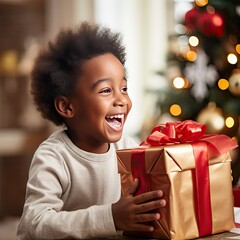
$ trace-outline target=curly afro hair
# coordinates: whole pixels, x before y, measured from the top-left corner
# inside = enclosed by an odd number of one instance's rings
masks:
[[[122,44],[122,39],[119,33],[112,33],[110,29],[96,24],[90,24],[85,22],[75,29],[67,29],[60,31],[55,40],[48,43],[47,48],[42,50],[37,57],[32,71],[31,92],[32,93],[34,102],[44,118],[49,120],[58,126],[64,125],[64,120],[57,112],[54,105],[54,100],[59,96],[63,96],[70,97],[72,93],[77,80],[81,73],[81,67],[83,63],[93,57],[107,53],[111,53],[120,60],[123,66],[125,65],[125,48]]]

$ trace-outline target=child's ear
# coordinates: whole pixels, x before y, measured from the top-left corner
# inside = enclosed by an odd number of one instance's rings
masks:
[[[72,118],[74,115],[74,111],[71,103],[69,99],[70,98],[68,98],[64,96],[60,96],[56,98],[54,102],[55,106],[55,108],[59,114],[63,117],[68,118]]]

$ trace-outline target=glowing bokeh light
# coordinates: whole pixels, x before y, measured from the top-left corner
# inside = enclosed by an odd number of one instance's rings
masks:
[[[232,128],[234,125],[234,119],[231,117],[227,117],[225,121],[225,123],[228,128]]]
[[[174,116],[179,116],[180,115],[182,111],[181,107],[177,104],[173,104],[170,108],[170,113]]]
[[[221,17],[219,16],[214,16],[212,20],[215,26],[218,27],[222,26],[223,25],[223,21]]]
[[[174,78],[173,82],[173,86],[178,89],[182,89],[185,85],[185,80],[181,77],[177,77],[175,78]]]
[[[239,55],[240,53],[240,44],[237,44],[236,46],[236,50]]]
[[[192,62],[196,60],[197,58],[197,53],[194,51],[188,51],[186,55],[187,60]]]
[[[229,85],[229,81],[225,79],[220,79],[218,82],[218,86],[221,90],[225,90],[228,89]]]
[[[189,39],[189,44],[194,47],[196,47],[199,43],[199,39],[195,36],[191,36]]]
[[[200,7],[202,7],[208,4],[208,0],[195,0],[196,5]]]
[[[237,62],[237,56],[235,54],[231,53],[229,55],[228,53],[227,59],[230,64],[236,64]]]

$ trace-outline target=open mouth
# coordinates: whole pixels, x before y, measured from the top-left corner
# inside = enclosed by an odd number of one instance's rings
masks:
[[[116,115],[108,116],[104,119],[106,119],[106,121],[111,128],[116,129],[120,129],[122,127],[124,120],[124,114],[118,114]]]

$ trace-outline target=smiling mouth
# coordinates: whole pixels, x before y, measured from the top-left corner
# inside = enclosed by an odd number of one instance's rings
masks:
[[[106,119],[106,121],[110,127],[116,130],[118,130],[122,128],[124,120],[124,114],[118,114],[116,115],[108,116],[104,119]]]

